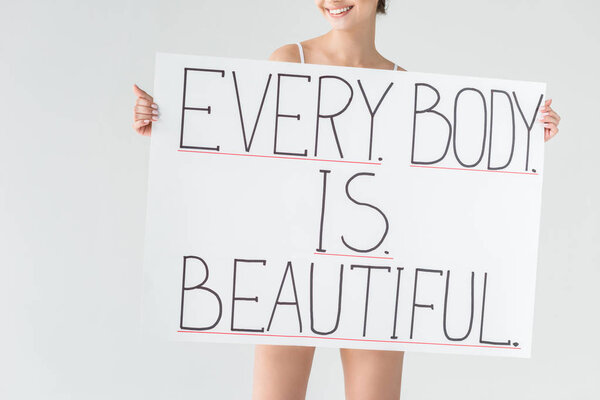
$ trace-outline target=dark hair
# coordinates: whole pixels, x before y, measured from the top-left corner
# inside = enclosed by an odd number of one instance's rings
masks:
[[[378,0],[377,9],[376,8],[376,13],[386,14],[386,0]]]

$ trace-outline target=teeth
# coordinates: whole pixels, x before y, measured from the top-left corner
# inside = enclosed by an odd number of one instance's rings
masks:
[[[342,8],[340,9],[330,10],[328,11],[332,14],[339,14],[349,10],[351,7],[347,6],[349,7]]]

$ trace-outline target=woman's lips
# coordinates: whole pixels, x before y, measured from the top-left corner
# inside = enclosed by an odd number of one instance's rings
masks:
[[[336,17],[336,18],[344,16],[354,7],[352,6],[346,6],[348,7],[343,7],[336,9],[326,9],[328,13],[331,17]]]

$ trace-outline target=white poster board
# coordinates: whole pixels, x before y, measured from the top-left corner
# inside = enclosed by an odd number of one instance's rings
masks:
[[[546,84],[540,83],[331,66],[159,53],[156,59],[154,95],[161,116],[152,129],[144,270],[143,328],[147,333],[171,340],[283,344],[530,357],[543,166],[543,128],[538,111],[543,102]]]

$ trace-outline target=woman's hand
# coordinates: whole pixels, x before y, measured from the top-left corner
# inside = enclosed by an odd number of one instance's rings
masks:
[[[134,119],[133,128],[137,133],[148,137],[151,133],[152,125],[152,121],[158,121],[158,106],[153,101],[154,98],[134,84],[132,89],[137,97],[134,109]]]
[[[552,102],[552,98],[545,101],[544,106],[540,107],[540,111],[542,112],[542,116],[539,122],[544,122],[544,140],[545,142],[555,136],[558,132],[558,125],[560,121],[560,117],[550,106]]]

